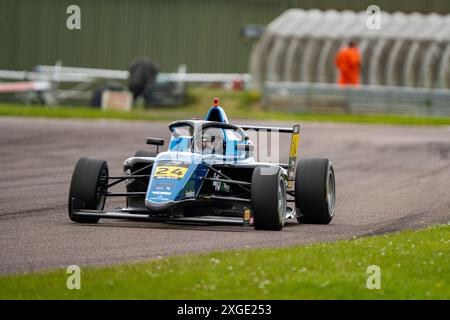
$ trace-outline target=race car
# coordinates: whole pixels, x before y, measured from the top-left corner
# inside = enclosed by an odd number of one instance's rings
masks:
[[[171,136],[167,151],[160,152],[159,148],[164,145],[164,139],[147,138],[147,144],[155,146],[155,150],[141,150],[124,162],[123,175],[109,176],[107,161],[84,157],[78,160],[73,173],[70,187],[68,208],[70,220],[80,223],[96,223],[101,219],[120,219],[174,223],[203,224],[229,224],[252,226],[258,230],[281,230],[288,219],[297,219],[300,223],[329,224],[335,213],[335,176],[332,162],[327,159],[297,159],[300,125],[290,128],[230,124],[226,114],[219,104],[218,99],[214,99],[214,103],[204,120],[193,119],[173,122],[169,126]],[[257,162],[254,156],[255,144],[250,138],[250,133],[257,134],[262,132],[268,133],[291,134],[291,145],[288,163]],[[106,199],[111,197],[125,197],[127,203],[123,208],[104,211]],[[111,192],[110,189],[120,183],[125,183],[126,192]]]

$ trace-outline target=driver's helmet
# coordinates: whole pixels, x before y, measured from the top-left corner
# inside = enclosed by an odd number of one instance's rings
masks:
[[[204,154],[223,154],[224,148],[224,137],[223,130],[218,128],[209,128],[203,132],[202,139],[202,150]]]

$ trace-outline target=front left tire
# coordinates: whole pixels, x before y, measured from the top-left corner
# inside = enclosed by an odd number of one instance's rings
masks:
[[[334,217],[335,209],[335,176],[332,163],[327,159],[301,159],[298,164],[296,171],[295,190],[295,203],[301,214],[298,220],[300,223],[319,224],[329,224]]]
[[[254,224],[254,228],[257,230],[281,230],[284,225],[286,213],[286,182],[280,167],[256,167],[253,172],[252,176],[251,197],[251,202],[253,210]]]

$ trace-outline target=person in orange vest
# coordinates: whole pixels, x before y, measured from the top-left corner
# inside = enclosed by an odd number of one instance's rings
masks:
[[[343,48],[339,50],[336,56],[335,63],[339,71],[338,84],[343,86],[348,85],[359,85],[360,81],[360,70],[361,60],[359,50],[355,42],[350,40],[348,47]]]

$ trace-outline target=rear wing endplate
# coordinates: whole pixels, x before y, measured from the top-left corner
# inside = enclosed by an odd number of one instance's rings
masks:
[[[298,158],[298,153],[299,147],[298,149],[299,141],[299,136],[300,124],[299,126],[298,124],[293,126],[292,133],[290,151],[289,155],[288,172],[288,188],[292,190],[295,179],[295,171]]]

